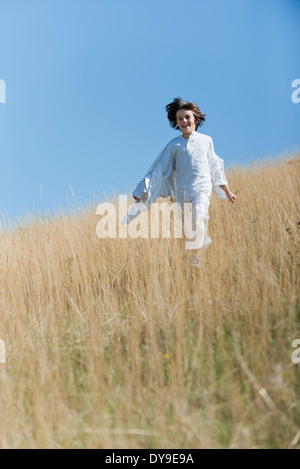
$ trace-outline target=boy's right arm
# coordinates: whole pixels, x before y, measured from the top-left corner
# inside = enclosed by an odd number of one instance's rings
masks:
[[[171,146],[169,142],[164,149],[158,156],[148,172],[146,176],[146,178],[148,174],[149,176],[150,170],[153,170],[153,165],[155,165],[157,161],[161,159],[162,166],[163,172],[165,177],[169,177],[173,170],[174,166],[174,159],[172,150]],[[136,194],[141,194],[147,192],[145,184],[144,185],[145,177],[138,185],[134,192],[138,193]],[[133,194],[133,198],[138,202],[140,202],[141,198]]]

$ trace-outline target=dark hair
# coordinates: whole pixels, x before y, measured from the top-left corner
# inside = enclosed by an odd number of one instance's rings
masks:
[[[180,109],[184,109],[193,111],[194,119],[195,117],[196,131],[198,128],[198,126],[202,126],[206,119],[205,117],[206,115],[201,112],[199,108],[195,103],[191,102],[185,102],[179,97],[174,99],[172,103],[168,104],[165,108],[169,122],[170,122],[170,126],[176,130],[180,130],[177,124],[177,113]]]

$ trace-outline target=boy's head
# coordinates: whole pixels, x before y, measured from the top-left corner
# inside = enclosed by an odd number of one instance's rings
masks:
[[[205,114],[202,113],[199,108],[195,103],[191,102],[185,102],[179,97],[174,99],[172,103],[168,104],[165,109],[166,109],[168,119],[172,128],[176,130],[183,130],[179,128],[178,115],[178,111],[185,110],[192,111],[194,118],[196,131],[200,125],[201,127],[205,121]]]

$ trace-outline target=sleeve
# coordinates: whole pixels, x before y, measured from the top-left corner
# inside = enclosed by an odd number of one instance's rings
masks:
[[[133,192],[134,197],[144,200],[150,196],[149,191],[153,192],[153,188],[158,187],[159,183],[161,186],[162,180],[160,174],[160,170],[162,171],[162,175],[167,178],[170,176],[173,171],[174,167],[174,156],[172,151],[172,147],[169,142],[162,151],[157,157],[149,169],[146,175],[138,184],[136,188]]]
[[[149,183],[147,183],[146,178],[143,178],[138,184],[133,192],[133,196],[134,196],[139,199],[144,198],[146,195],[149,188]]]
[[[162,169],[164,177],[168,178],[170,176],[174,169],[175,161],[174,154],[172,150],[172,145],[169,143],[165,148],[163,151],[162,158]]]
[[[208,154],[208,159],[210,172],[212,183],[212,187],[214,192],[219,198],[223,199],[227,199],[227,197],[223,190],[218,186],[223,185],[228,185],[227,179],[225,173],[224,164],[224,160],[215,154],[214,149],[213,140],[210,138],[210,142]]]
[[[224,161],[219,157],[215,154],[214,149],[213,141],[214,140],[210,139],[210,144],[208,154],[208,158],[209,166],[212,182],[214,186],[227,185],[228,183],[225,174],[224,165]]]

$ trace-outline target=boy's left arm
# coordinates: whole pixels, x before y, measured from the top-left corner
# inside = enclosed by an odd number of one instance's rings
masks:
[[[227,198],[234,204],[236,200],[236,195],[230,191],[227,180],[225,174],[224,168],[224,164],[223,160],[216,155],[214,151],[214,147],[212,139],[210,139],[210,145],[208,153],[208,159],[210,170],[212,181],[215,188],[215,192],[219,195],[216,188],[220,187],[224,192]]]
[[[230,191],[229,186],[227,185],[222,185],[218,186],[221,187],[224,191],[228,199],[234,204],[236,200],[236,195]]]

